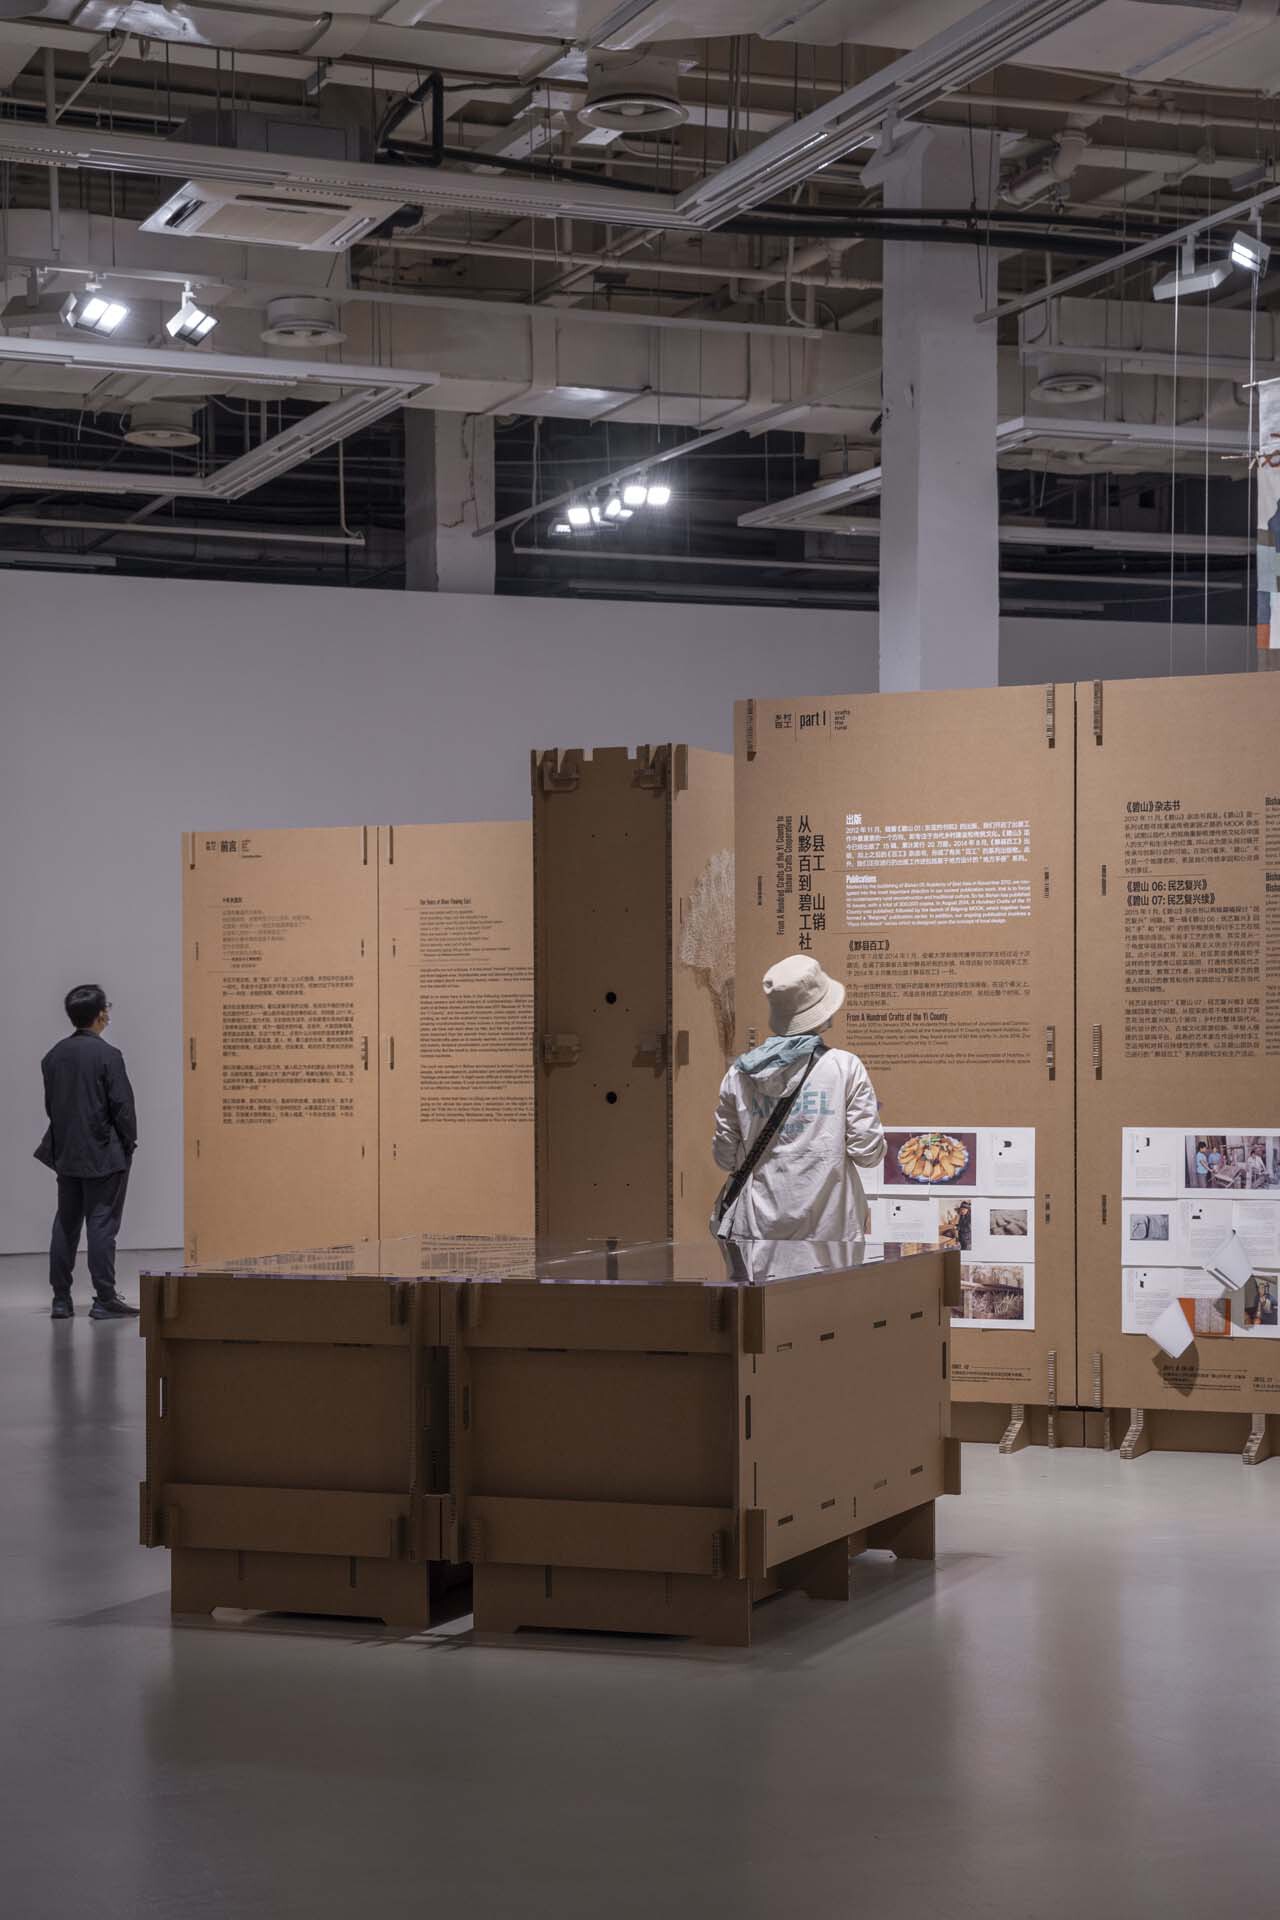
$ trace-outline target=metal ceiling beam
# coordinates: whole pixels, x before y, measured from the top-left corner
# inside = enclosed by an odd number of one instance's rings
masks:
[[[116,345],[109,341],[37,340],[0,336],[0,369],[6,364],[194,381],[203,385],[216,378],[232,388],[256,383],[276,389],[320,386],[340,390],[337,398],[207,476],[139,472],[135,470],[33,467],[16,464],[0,465],[0,488],[143,494],[225,501],[238,499],[386,415],[438,381],[436,374],[361,365]]]
[[[1181,227],[1045,284],[1041,287],[979,312],[975,317],[979,321],[1001,320],[1061,297],[1065,294],[1100,279],[1119,274],[1160,252],[1174,251],[1184,241],[1225,223],[1243,224],[1263,207],[1280,198],[1280,185],[1260,189],[1244,199],[1210,214],[1200,216]]]
[[[685,189],[676,200],[676,212],[710,228],[768,198],[786,192],[854,149],[869,144],[887,122],[903,120],[1006,63],[1049,34],[1094,9],[1100,0],[989,0],[986,5],[767,140],[714,175]]]
[[[636,192],[561,179],[475,173],[441,168],[359,163],[176,142],[147,136],[0,121],[0,161],[70,170],[87,169],[179,179],[204,178],[322,198],[342,195],[386,202],[389,206],[420,205],[431,211],[459,209],[499,216],[590,219],[615,225],[698,230],[698,220],[679,211],[673,194]]]
[[[1194,454],[1246,459],[1253,450],[1246,430],[1202,428],[1194,424],[1173,426],[1048,416],[1018,416],[1000,423],[996,430],[997,455],[1014,452],[1042,441],[1055,448],[1065,442],[1134,449],[1149,448],[1166,458],[1181,449]],[[738,518],[742,527],[779,528],[820,525],[820,516],[878,496],[882,486],[882,467],[876,466],[828,480],[811,489],[750,511]]]

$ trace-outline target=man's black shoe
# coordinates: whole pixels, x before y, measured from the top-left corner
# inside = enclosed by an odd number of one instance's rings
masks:
[[[74,1317],[74,1306],[70,1298],[56,1297],[53,1302],[50,1315],[51,1319],[61,1319]]]
[[[96,1297],[89,1311],[89,1318],[93,1320],[138,1317],[140,1309],[126,1302],[119,1294]]]

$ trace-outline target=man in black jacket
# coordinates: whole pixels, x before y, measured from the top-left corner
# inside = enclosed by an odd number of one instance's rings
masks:
[[[138,1142],[134,1098],[121,1053],[102,1038],[110,1016],[110,1005],[100,985],[73,987],[63,1003],[74,1031],[51,1049],[41,1062],[49,1126],[35,1156],[56,1173],[58,1198],[50,1248],[50,1281],[53,1293],[52,1319],[73,1317],[73,1272],[82,1226],[87,1226],[89,1272],[96,1292],[89,1318],[96,1320],[135,1317],[138,1310],[119,1296],[115,1283],[115,1254],[131,1160]]]

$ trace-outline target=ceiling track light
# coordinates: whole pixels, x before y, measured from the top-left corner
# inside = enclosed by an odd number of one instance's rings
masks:
[[[1234,265],[1261,277],[1266,271],[1271,251],[1270,246],[1257,234],[1242,229],[1232,235],[1230,247],[1230,259]]]
[[[625,508],[632,509],[645,505],[647,496],[647,477],[642,474],[626,482],[622,490],[622,501]]]
[[[566,518],[570,528],[574,530],[579,530],[585,528],[591,524],[591,515],[588,506],[580,500],[574,500],[568,505]]]
[[[217,324],[217,317],[202,310],[195,301],[189,284],[184,287],[182,303],[165,321],[166,332],[175,340],[193,343],[205,339]]]
[[[666,482],[648,484],[646,491],[646,504],[651,507],[662,508],[667,506],[671,497],[671,488]]]
[[[128,304],[112,300],[97,287],[90,283],[83,294],[72,303],[66,316],[73,327],[102,336],[112,336],[129,314]]]
[[[1177,266],[1154,283],[1151,292],[1154,300],[1180,299],[1213,292],[1228,278],[1232,270],[1232,263],[1229,259],[1207,260],[1198,267],[1195,261],[1195,235],[1189,236],[1183,245]]]

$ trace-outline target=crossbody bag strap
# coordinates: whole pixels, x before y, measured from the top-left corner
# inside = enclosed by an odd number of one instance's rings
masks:
[[[736,1201],[751,1175],[786,1120],[815,1065],[826,1049],[819,1046],[812,1054],[803,1074],[789,1094],[777,1104],[765,1123],[742,1164],[735,1172],[723,1192],[717,1214],[717,1221],[722,1221]]]

